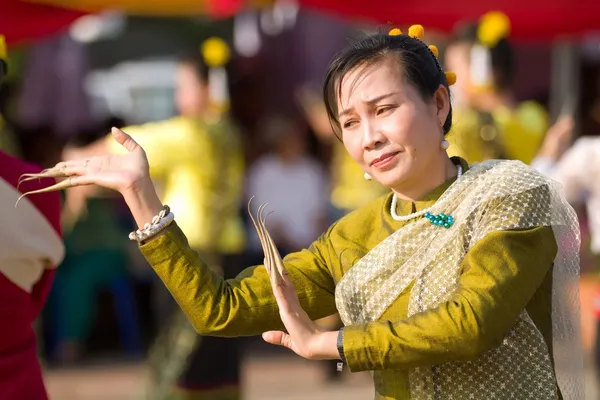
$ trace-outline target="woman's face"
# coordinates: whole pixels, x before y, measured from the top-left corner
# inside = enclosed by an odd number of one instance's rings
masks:
[[[431,101],[425,102],[414,85],[408,83],[401,71],[401,65],[392,57],[387,57],[383,60],[366,66],[360,66],[349,72],[341,81],[341,94],[338,100],[338,116],[344,144],[348,152],[361,167],[378,181],[399,193],[411,192],[423,185],[429,185],[428,177],[444,165],[448,158],[441,146],[443,138],[442,127],[449,112],[449,98],[447,90],[441,84]]]
[[[180,63],[177,68],[176,76],[175,101],[179,114],[183,116],[192,117],[198,117],[203,115],[208,105],[208,89],[206,83],[200,80],[193,66],[187,63]]]

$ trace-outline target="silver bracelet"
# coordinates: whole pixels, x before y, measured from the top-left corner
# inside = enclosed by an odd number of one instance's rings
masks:
[[[170,210],[169,206],[165,206],[159,213],[158,215],[154,216],[151,222],[144,225],[143,229],[139,229],[129,234],[129,239],[133,241],[142,242],[148,239],[153,237],[159,233],[171,224],[174,220],[174,214]]]

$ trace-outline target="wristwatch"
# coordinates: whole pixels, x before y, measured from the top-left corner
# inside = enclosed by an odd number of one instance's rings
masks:
[[[343,326],[339,331],[337,339],[337,348],[340,358],[340,362],[338,362],[337,367],[338,372],[343,370],[343,366],[346,361],[344,353],[343,344],[343,328],[344,330]]]

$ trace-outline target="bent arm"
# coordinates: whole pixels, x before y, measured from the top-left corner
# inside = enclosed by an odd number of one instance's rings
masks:
[[[343,334],[344,353],[349,367],[353,372],[366,370],[399,369],[438,364],[446,362],[471,360],[498,345],[513,326],[544,280],[553,262],[557,248],[551,227],[538,227],[533,229],[495,232],[488,235],[468,252],[461,266],[463,271],[455,295],[448,301],[431,310],[414,315],[399,322],[377,321],[366,324],[345,327]]]
[[[263,265],[248,268],[234,279],[225,280],[210,269],[194,250],[190,248],[184,235],[174,223],[161,236],[150,242],[141,246],[141,251],[174,297],[198,333],[208,335],[233,337],[238,336],[256,335],[268,330],[282,330],[283,326],[266,269]],[[284,263],[296,289],[302,306],[313,320],[335,313],[334,290],[334,283],[327,266],[327,233],[309,249],[289,255],[284,259]]]
[[[577,203],[581,201],[589,187],[589,166],[594,163],[596,149],[600,147],[600,142],[596,139],[582,138],[577,140],[573,146],[567,150],[561,158],[557,161],[548,158],[540,157],[536,158],[532,164],[533,167],[560,183],[563,187],[565,196],[570,203]]]

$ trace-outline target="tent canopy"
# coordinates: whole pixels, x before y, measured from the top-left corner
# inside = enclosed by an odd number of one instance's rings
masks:
[[[516,40],[549,41],[565,35],[579,35],[594,30],[600,30],[600,2],[596,0],[530,0],[526,2],[519,0],[500,0],[483,2],[479,0],[468,0],[450,2],[444,0],[296,0],[303,7],[343,17],[372,22],[376,24],[405,25],[421,22],[426,28],[451,31],[458,22],[468,19],[475,20],[488,11],[499,10],[508,15],[511,21],[511,39]],[[272,0],[67,0],[5,0],[0,13],[0,29],[10,43],[37,39],[57,33],[83,14],[111,9],[119,9],[132,14],[161,16],[204,15],[216,17],[229,17],[246,7],[257,7],[273,4]]]

